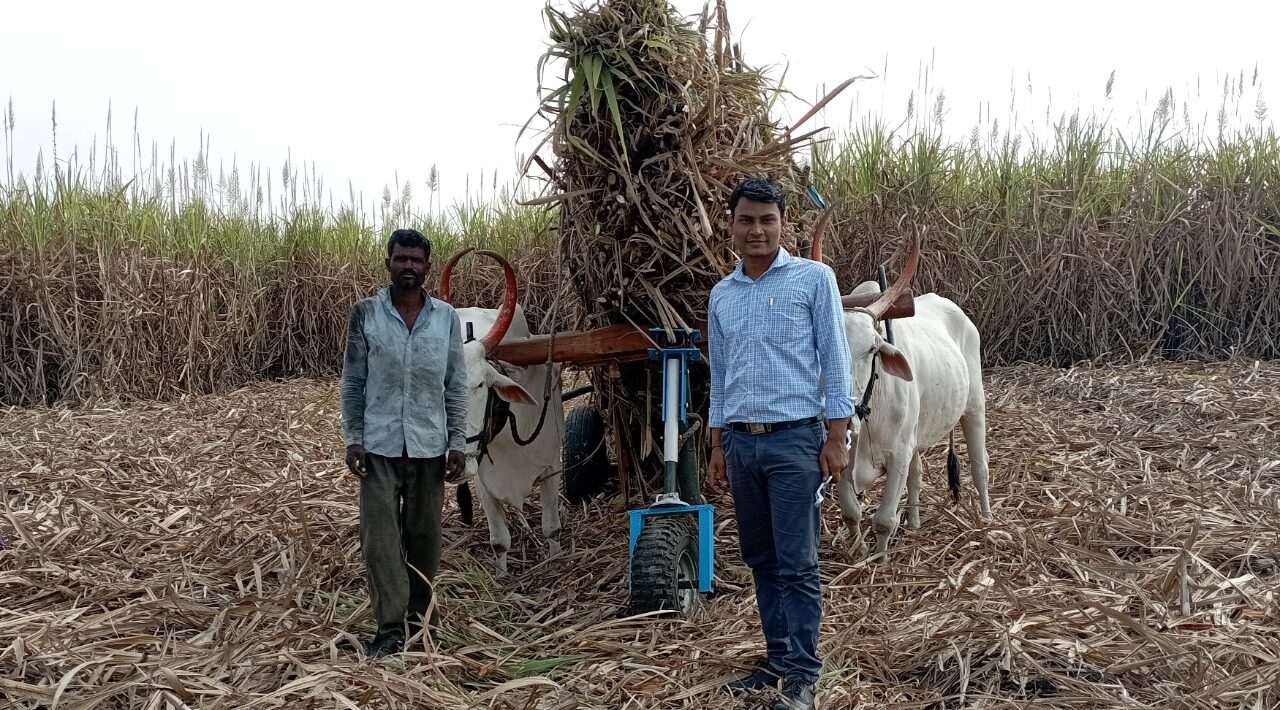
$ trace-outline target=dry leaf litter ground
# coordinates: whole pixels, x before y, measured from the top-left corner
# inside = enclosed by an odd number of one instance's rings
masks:
[[[14,708],[349,708],[353,707],[640,708],[757,708],[770,698],[733,699],[715,686],[752,661],[759,648],[748,571],[739,561],[727,500],[718,500],[718,595],[688,621],[626,618],[625,519],[616,501],[565,510],[566,551],[548,561],[532,500],[514,531],[513,576],[502,582],[490,577],[484,524],[465,529],[450,509],[439,585],[444,598],[441,648],[371,662],[345,648],[371,628],[357,534],[356,487],[340,461],[335,382],[258,385],[225,395],[134,407],[0,411],[0,529],[9,540],[0,555],[0,696]],[[940,448],[929,453],[922,530],[900,534],[890,566],[872,565],[841,551],[848,539],[833,501],[827,503],[821,560],[828,605],[823,631],[822,707],[1274,708],[1280,705],[1280,423],[1280,363],[1232,362],[1072,369],[1008,368],[988,372],[994,523],[978,523],[968,478],[962,506],[947,504]]]

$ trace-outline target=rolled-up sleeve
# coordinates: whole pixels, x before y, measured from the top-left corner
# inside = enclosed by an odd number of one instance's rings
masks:
[[[852,379],[850,369],[850,353],[844,326],[841,299],[834,271],[823,263],[821,267],[822,279],[817,280],[813,308],[814,336],[822,374],[826,418],[837,419],[853,416],[854,411],[854,400],[852,396]]]
[[[467,377],[461,329],[461,323],[456,311],[451,310],[451,325],[448,352],[448,361],[445,379],[445,399],[447,420],[448,450],[465,451],[466,439],[465,431],[468,402]]]
[[[350,311],[340,388],[341,394],[343,440],[346,446],[364,444],[365,405],[367,374],[367,344],[364,337],[363,318],[363,308],[357,303]]]

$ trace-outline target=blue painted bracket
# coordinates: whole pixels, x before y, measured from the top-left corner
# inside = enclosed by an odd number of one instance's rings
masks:
[[[712,576],[714,568],[714,509],[709,503],[698,505],[679,505],[643,508],[628,511],[630,520],[629,541],[629,560],[634,559],[634,550],[646,518],[664,516],[697,514],[698,560],[698,584],[700,592],[708,593],[712,592]],[[631,575],[628,574],[628,591],[631,592]]]
[[[649,360],[662,361],[665,372],[665,359],[676,358],[681,359],[680,414],[680,423],[687,423],[687,411],[689,387],[688,382],[688,362],[698,362],[701,358],[701,351],[692,345],[700,336],[700,330],[694,329],[686,333],[676,331],[677,342],[658,347],[650,347],[648,350]],[[649,328],[650,335],[656,342],[663,343],[667,341],[665,328]],[[666,387],[663,385],[662,412],[666,412]]]
[[[714,508],[708,504],[691,505],[680,503],[657,505],[629,511],[629,567],[634,558],[634,550],[646,519],[652,517],[680,515],[697,515],[698,579],[699,592],[709,593],[713,591],[712,584],[714,565]],[[664,371],[667,359],[680,359],[681,381],[678,395],[680,399],[679,418],[681,423],[687,423],[688,395],[688,363],[700,361],[701,351],[693,344],[700,336],[700,330],[675,331],[673,340],[668,338],[664,328],[651,328],[648,332],[658,346],[649,348],[648,352],[650,359],[662,362]],[[666,388],[664,382],[663,391],[662,412],[666,412]],[[628,578],[628,591],[631,591],[631,574]]]

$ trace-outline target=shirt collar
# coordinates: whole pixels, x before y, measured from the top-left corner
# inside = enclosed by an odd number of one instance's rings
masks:
[[[777,255],[768,269],[759,277],[762,278],[771,271],[775,269],[783,268],[796,259],[786,250],[780,244]],[[743,272],[741,259],[730,276],[732,279],[748,283],[754,282]]]
[[[378,297],[385,307],[394,311],[395,308],[390,296],[391,286],[387,285],[382,288],[378,293]],[[430,293],[424,287],[420,289],[424,298],[424,304],[423,311],[428,312],[434,309],[433,299]]]

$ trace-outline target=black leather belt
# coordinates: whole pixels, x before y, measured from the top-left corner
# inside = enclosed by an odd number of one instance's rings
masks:
[[[728,423],[730,430],[755,434],[769,433],[818,423],[823,420],[819,417],[815,416],[802,419],[782,422],[768,423],[748,423],[738,422]]]

